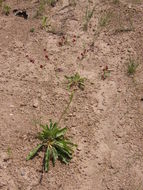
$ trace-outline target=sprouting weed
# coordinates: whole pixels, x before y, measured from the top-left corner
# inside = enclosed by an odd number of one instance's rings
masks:
[[[84,90],[85,84],[84,86],[85,78],[83,78],[77,73],[74,75],[69,77],[67,76],[64,77],[68,80],[67,88],[68,86],[68,89],[70,89],[74,86],[75,87],[81,88],[79,89]]]
[[[47,25],[47,18],[48,17],[44,16],[42,18],[42,28],[46,29]]]
[[[10,13],[10,11],[11,7],[7,5],[4,5],[3,8],[3,13],[8,16]]]
[[[9,157],[11,157],[12,151],[10,147],[7,148],[7,153]]]
[[[83,30],[86,31],[87,31],[88,27],[88,24],[93,15],[95,8],[94,6],[92,10],[88,10],[90,9],[87,7],[85,17],[85,21],[83,26]]]
[[[107,12],[109,13],[104,13],[106,14],[102,15],[99,21],[100,28],[101,27],[105,27],[109,22],[112,14],[110,13],[112,12]]]
[[[128,65],[128,74],[131,75],[135,74],[136,70],[138,66],[139,65],[135,63],[135,60],[131,59],[130,58]]]
[[[109,71],[108,67],[107,65],[104,69],[103,67],[103,73],[101,77],[104,81],[108,76],[109,78],[110,73],[110,69]]]

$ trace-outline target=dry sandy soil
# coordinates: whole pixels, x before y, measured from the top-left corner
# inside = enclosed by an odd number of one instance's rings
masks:
[[[40,4],[38,0],[7,0],[3,2],[11,7],[10,13],[7,17],[1,9],[0,18],[0,189],[3,190],[143,190],[143,75],[143,2],[135,0],[123,0],[118,4],[108,0],[79,0],[74,2],[74,0],[59,0],[54,8],[47,5],[43,11],[43,15],[48,17],[47,21],[48,27],[41,29],[42,18],[36,16]],[[46,123],[51,119],[57,121],[69,98],[69,92],[67,91],[65,75],[71,76],[77,72],[86,79],[84,91],[77,90],[70,108],[66,116],[62,121],[60,127],[68,127],[68,135],[74,143],[78,144],[78,148],[74,154],[73,159],[69,165],[64,165],[58,162],[54,168],[50,164],[50,171],[43,174],[43,181],[39,183],[41,172],[43,153],[39,153],[39,155],[32,160],[26,162],[26,156],[35,146],[38,142],[36,136],[40,128],[37,122]],[[139,64],[135,73],[131,78],[127,73],[127,65],[131,57]],[[85,23],[85,15],[87,7],[90,11],[95,7],[92,17],[88,24],[87,31],[82,30]],[[13,14],[13,9],[26,9],[29,17],[26,21],[23,17],[18,17]],[[110,69],[110,75],[104,81],[101,77],[106,66]],[[30,32],[31,28],[34,28],[34,33]],[[65,43],[61,42],[64,35]],[[85,52],[84,57],[80,54]]]

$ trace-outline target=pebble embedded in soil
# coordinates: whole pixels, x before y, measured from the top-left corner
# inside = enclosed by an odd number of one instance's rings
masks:
[[[33,101],[33,107],[36,108],[38,107],[39,103],[37,99],[36,99],[34,100]]]
[[[3,152],[3,154],[2,152],[0,156],[2,161],[5,162],[9,160],[9,155],[7,153]]]

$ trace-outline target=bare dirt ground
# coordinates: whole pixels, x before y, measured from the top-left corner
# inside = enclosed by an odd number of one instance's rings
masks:
[[[5,190],[143,190],[143,101],[140,100],[143,98],[143,2],[135,0],[115,2],[107,0],[95,0],[88,1],[81,0],[77,1],[59,0],[54,7],[46,6],[42,14],[48,17],[47,22],[49,25],[46,30],[41,28],[41,17],[35,18],[36,12],[39,8],[39,1],[33,0],[11,0],[3,2],[11,7],[10,14],[7,16],[1,12],[0,17],[0,189]],[[26,162],[26,156],[35,146],[38,142],[36,135],[40,128],[35,122],[47,123],[49,119],[57,121],[68,100],[69,93],[66,88],[65,75],[72,75],[77,72],[82,76],[87,78],[84,91],[78,90],[75,95],[69,111],[65,118],[61,123],[61,127],[66,126],[69,130],[67,135],[71,138],[74,143],[78,144],[78,148],[75,152],[72,162],[68,165],[64,165],[57,161],[56,167],[50,166],[50,172],[44,173],[42,183],[39,183],[43,154],[41,153],[32,160]],[[127,73],[127,64],[130,58],[134,59],[139,65],[136,72],[133,77],[129,77]],[[88,24],[87,31],[82,30],[85,23],[85,17],[86,9],[92,10],[95,5],[95,8],[91,19]],[[13,15],[13,9],[26,9],[29,16],[27,20]],[[111,71],[110,76],[103,80],[101,76],[106,65]],[[66,44],[60,44],[64,35]],[[30,32],[31,28],[34,28],[34,33]],[[80,54],[87,50],[84,56]]]

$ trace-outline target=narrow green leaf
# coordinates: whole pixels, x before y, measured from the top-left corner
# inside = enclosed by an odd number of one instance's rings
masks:
[[[57,124],[56,121],[53,125],[53,129],[57,128]]]
[[[64,140],[63,140],[61,141],[60,142],[60,146],[64,148],[63,149],[69,153],[70,154],[71,154],[75,151],[73,151],[73,147],[66,144]]]
[[[64,140],[64,142],[68,145],[70,145],[74,147],[77,147],[77,144],[75,144],[68,140]]]
[[[50,148],[48,146],[45,156],[45,171],[47,172],[49,170],[49,166],[50,156]]]
[[[40,124],[40,128],[41,126],[44,130],[45,129],[45,125]]]
[[[57,132],[58,134],[59,129],[56,125],[55,126],[52,130],[52,136],[55,140],[56,137]]]
[[[62,144],[57,142],[55,146],[56,146],[56,149],[60,152],[64,154],[69,158],[71,159],[72,158],[72,154],[71,150],[65,147],[64,148],[64,144],[63,146]]]
[[[50,120],[50,129],[54,128],[53,127],[53,124],[51,118]]]
[[[26,159],[27,160],[29,160],[33,158],[37,153],[43,145],[44,144],[39,144],[34,150],[30,152]]]
[[[57,151],[53,146],[52,151],[52,161],[54,167],[55,165],[55,163],[58,158],[58,152]]]
[[[64,136],[65,132],[66,134],[67,128],[63,128],[63,129],[58,130],[56,134],[56,138],[63,136]]]
[[[45,126],[45,130],[48,130],[49,132],[49,127],[47,123]]]
[[[55,135],[59,129],[58,129],[56,121],[53,125],[51,132],[52,135],[55,139]]]
[[[70,159],[67,158],[64,154],[60,153],[59,154],[59,158],[63,163],[68,164],[70,160]]]

